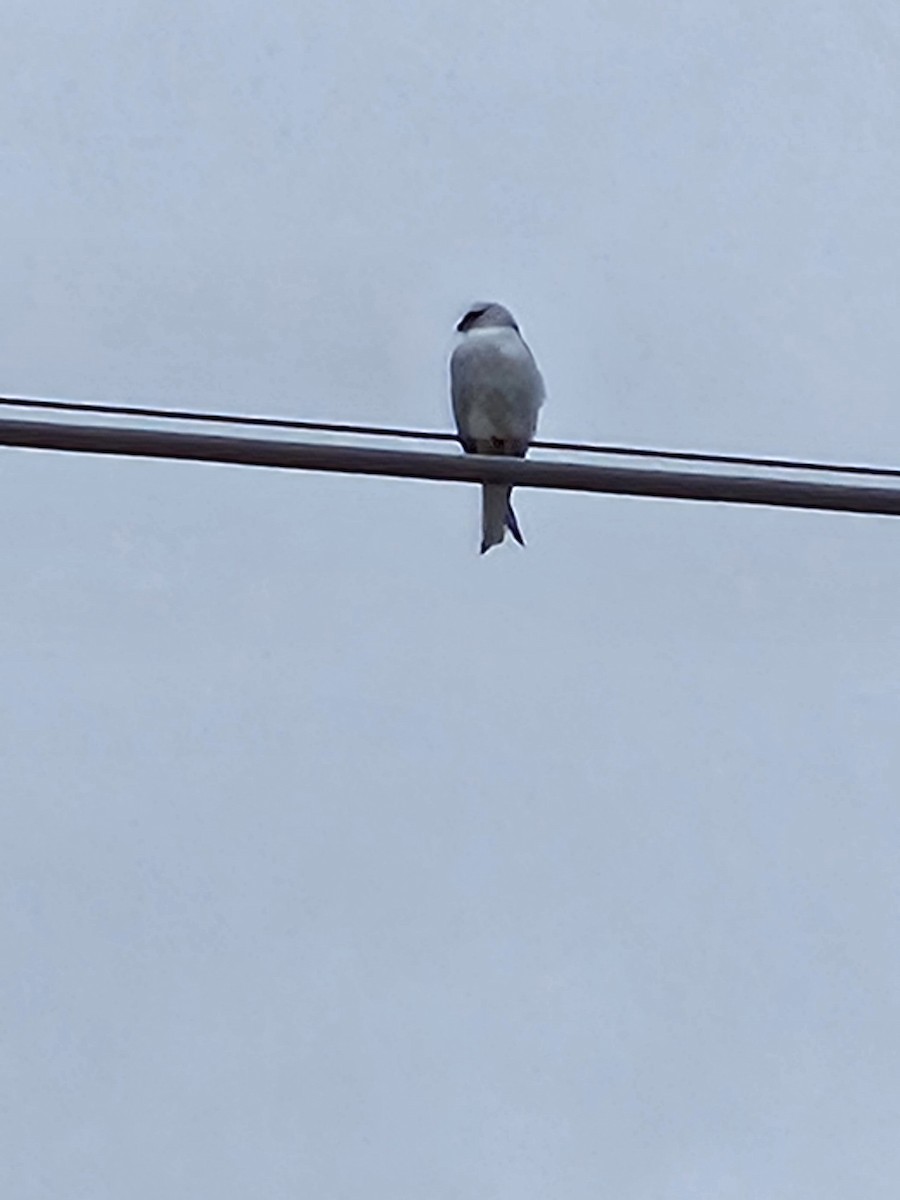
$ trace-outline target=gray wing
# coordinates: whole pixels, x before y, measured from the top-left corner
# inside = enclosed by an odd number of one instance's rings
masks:
[[[477,388],[474,374],[467,365],[466,358],[471,357],[460,353],[463,347],[457,347],[450,359],[451,393],[452,409],[461,445],[466,452],[473,454],[476,450],[475,440],[470,430],[470,421],[472,409],[477,400]]]

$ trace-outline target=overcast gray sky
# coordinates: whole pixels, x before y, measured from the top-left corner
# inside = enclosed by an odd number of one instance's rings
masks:
[[[478,491],[469,487],[5,451],[0,455],[3,834],[0,855],[4,1115],[0,1131],[0,1192],[14,1200],[288,1200],[788,1200],[896,1197],[899,1187],[900,524],[874,519],[522,492],[517,507],[529,544],[478,556]],[[472,298],[496,298],[514,309],[547,377],[545,436],[900,462],[900,14],[888,0],[569,0],[530,8],[508,0],[403,0],[378,6],[131,0],[110,4],[8,0],[1,9],[0,390],[446,428],[446,360],[454,321]]]

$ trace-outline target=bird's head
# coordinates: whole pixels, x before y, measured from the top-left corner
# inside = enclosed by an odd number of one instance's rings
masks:
[[[474,328],[512,328],[518,332],[518,326],[511,313],[502,304],[491,302],[481,302],[471,305],[456,327],[457,332],[464,333]]]

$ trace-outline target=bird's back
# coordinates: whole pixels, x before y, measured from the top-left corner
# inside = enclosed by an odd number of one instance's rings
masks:
[[[450,365],[452,403],[459,433],[464,442],[497,439],[521,445],[523,451],[534,436],[539,409],[544,395],[543,381],[531,352],[516,330],[511,328],[492,328],[470,331],[452,353]]]

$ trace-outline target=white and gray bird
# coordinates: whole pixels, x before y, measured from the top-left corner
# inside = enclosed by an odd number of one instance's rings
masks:
[[[499,303],[476,303],[471,306],[455,328],[462,336],[450,359],[451,397],[460,442],[466,453],[473,453],[524,457],[535,434],[539,412],[545,393],[542,376],[512,314]],[[502,542],[508,529],[519,544],[524,542],[511,502],[512,489],[508,486],[485,484],[483,488],[481,553]]]

